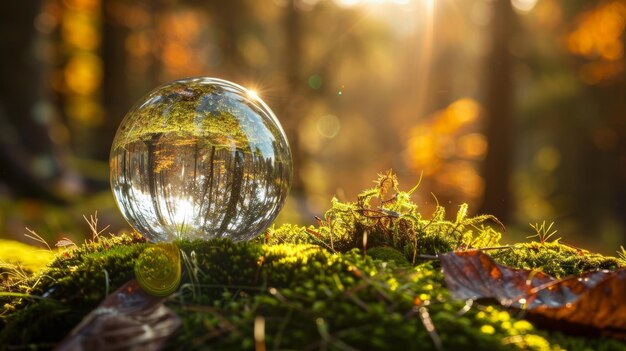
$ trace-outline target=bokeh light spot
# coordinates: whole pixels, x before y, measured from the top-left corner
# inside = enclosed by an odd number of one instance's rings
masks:
[[[539,150],[535,156],[535,163],[537,167],[543,170],[550,172],[554,171],[559,165],[561,160],[561,154],[559,150],[554,147],[550,146],[545,146]]]
[[[322,84],[322,78],[318,75],[311,75],[308,80],[308,84],[311,89],[317,89],[321,88]]]
[[[88,53],[90,54],[80,54],[73,57],[68,63],[65,69],[64,75],[67,86],[73,93],[87,95],[94,93],[100,86],[102,78],[102,62],[100,58],[94,54]]]
[[[511,0],[511,3],[515,11],[522,14],[525,14],[533,10],[533,9],[537,3],[537,0]]]
[[[340,130],[341,125],[340,121],[337,116],[333,115],[326,115],[319,118],[316,125],[317,130],[320,135],[326,138],[331,139],[337,136]]]
[[[351,7],[357,5],[362,1],[358,0],[337,0],[335,1],[339,6],[344,7]]]
[[[480,105],[474,100],[470,98],[463,98],[456,101],[450,105],[448,110],[453,118],[460,124],[465,124],[471,122],[477,118],[479,114],[480,110]]]
[[[487,148],[488,143],[486,138],[483,134],[477,133],[473,133],[465,135],[459,138],[458,143],[458,155],[464,158],[482,160],[486,154]]]

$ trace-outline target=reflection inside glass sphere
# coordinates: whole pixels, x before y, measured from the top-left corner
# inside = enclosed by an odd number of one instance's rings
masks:
[[[210,78],[196,78],[174,82],[156,89],[130,111],[120,126],[113,144],[110,161],[112,189],[117,202],[124,216],[133,227],[152,241],[169,241],[179,238],[198,238],[205,239],[225,237],[235,240],[247,240],[255,237],[273,221],[285,201],[292,177],[291,154],[282,128],[269,108],[257,97],[238,85],[222,80]]]

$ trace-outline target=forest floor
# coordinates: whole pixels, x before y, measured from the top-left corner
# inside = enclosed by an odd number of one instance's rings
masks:
[[[416,188],[401,192],[394,174],[388,173],[379,176],[375,187],[365,191],[353,202],[334,201],[317,226],[304,227],[291,225],[270,228],[255,240],[235,243],[227,239],[151,244],[136,233],[105,237],[94,228],[93,238],[80,245],[65,241],[60,249],[42,250],[8,241],[0,242],[2,281],[0,323],[0,348],[67,349],[81,345],[87,349],[110,347],[153,349],[253,349],[257,350],[314,349],[353,350],[395,349],[420,350],[626,350],[625,302],[615,296],[626,292],[625,257],[607,257],[561,243],[548,223],[534,225],[534,241],[502,246],[503,226],[490,215],[469,217],[467,205],[461,205],[453,220],[446,219],[445,209],[439,207],[432,216],[424,217],[410,198]]]

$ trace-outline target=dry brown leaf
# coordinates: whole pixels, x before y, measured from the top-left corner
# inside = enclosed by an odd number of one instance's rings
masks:
[[[453,297],[464,300],[471,299],[493,298],[505,306],[525,310],[532,315],[539,316],[545,320],[564,322],[573,325],[594,328],[600,331],[615,335],[626,333],[626,268],[613,271],[602,270],[586,272],[580,275],[556,279],[541,272],[510,268],[496,263],[488,254],[478,251],[455,252],[439,255],[446,283]]]
[[[174,333],[181,324],[180,318],[163,304],[164,299],[150,295],[141,289],[136,280],[133,279],[111,294],[95,309],[83,319],[56,349],[65,351],[94,350],[157,350],[161,349],[168,337]]]

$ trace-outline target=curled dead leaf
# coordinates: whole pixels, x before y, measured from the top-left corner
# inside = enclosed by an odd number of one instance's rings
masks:
[[[490,256],[481,251],[453,252],[439,255],[446,283],[453,297],[463,300],[492,298],[505,306],[525,310],[532,316],[536,316],[548,321],[556,321],[587,328],[593,328],[605,334],[623,337],[626,332],[626,268],[614,271],[600,270],[587,272],[580,275],[557,279],[538,271],[515,269],[497,264]]]
[[[163,304],[164,298],[156,297],[145,292],[134,279],[133,279],[108,296],[101,304],[83,319],[56,349],[61,351],[100,350],[158,350],[162,348],[167,338],[173,334],[181,324],[180,318]]]

